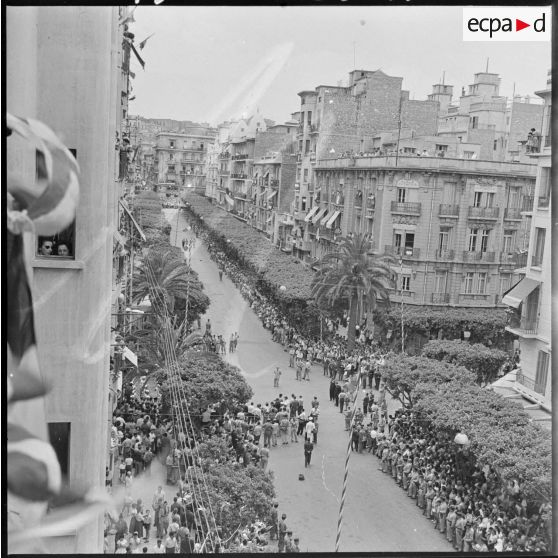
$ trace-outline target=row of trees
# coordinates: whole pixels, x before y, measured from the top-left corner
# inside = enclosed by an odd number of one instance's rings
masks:
[[[464,431],[470,439],[472,451],[479,463],[491,465],[504,481],[516,479],[520,482],[524,495],[533,502],[551,501],[552,473],[551,434],[533,422],[521,406],[478,384],[477,374],[460,365],[423,356],[409,356],[401,354],[389,354],[382,375],[388,392],[406,407],[430,422],[434,428],[453,437],[457,432]]]
[[[142,255],[133,278],[133,300],[137,303],[150,299],[151,311],[142,328],[130,333],[127,340],[136,342],[142,370],[147,369],[154,374],[161,389],[163,401],[163,413],[172,414],[175,401],[173,393],[186,393],[189,410],[196,418],[211,405],[218,405],[223,410],[234,409],[247,403],[254,393],[238,369],[226,363],[218,355],[205,351],[199,331],[190,332],[190,325],[208,309],[210,302],[197,275],[185,261],[183,251],[170,243],[171,226],[165,221],[160,200],[154,192],[146,192],[139,195],[134,210],[138,219],[141,214],[142,227],[147,238]],[[227,454],[232,458],[231,449],[222,438],[210,438],[196,445],[206,479],[206,489],[222,540],[228,539],[239,528],[250,524],[257,520],[269,521],[272,501],[275,495],[272,475],[254,466],[242,467],[234,460],[226,460]],[[169,365],[178,370],[178,375],[169,376]],[[201,424],[195,419],[192,424],[195,430],[199,430]]]

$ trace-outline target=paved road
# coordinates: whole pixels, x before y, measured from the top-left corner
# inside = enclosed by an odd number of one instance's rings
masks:
[[[230,280],[225,276],[219,281],[217,266],[211,260],[205,248],[198,239],[192,253],[192,267],[198,274],[212,303],[204,319],[211,318],[213,332],[229,338],[231,333],[238,330],[240,337],[237,352],[225,358],[239,367],[254,390],[254,403],[265,403],[280,393],[301,395],[308,404],[316,394],[320,402],[320,428],[318,442],[314,450],[310,469],[304,469],[302,442],[272,449],[269,466],[274,472],[280,513],[287,513],[287,523],[300,538],[302,550],[314,552],[334,551],[347,441],[343,417],[329,399],[329,380],[324,377],[320,366],[313,367],[310,382],[296,381],[294,370],[288,367],[288,356],[281,345],[272,341],[270,332],[266,330]],[[378,469],[379,459],[369,454],[352,453],[348,489],[346,497],[340,551],[415,552],[449,552],[453,550],[442,535],[435,531],[410,498]],[[171,239],[175,241],[175,227],[178,226],[177,245],[188,232],[182,232],[187,224],[181,214],[177,220],[176,210],[164,210],[173,227]],[[283,370],[279,388],[274,388],[272,372],[276,364]],[[298,481],[299,473],[305,473],[305,481]],[[396,409],[396,403],[389,401],[390,410]]]

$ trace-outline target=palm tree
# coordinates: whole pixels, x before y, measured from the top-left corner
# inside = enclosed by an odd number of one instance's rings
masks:
[[[197,275],[180,256],[170,246],[167,250],[158,245],[157,249],[150,249],[145,256],[141,265],[137,268],[133,281],[133,302],[139,302],[149,296],[152,306],[153,312],[159,319],[168,316],[174,316],[178,313],[175,304],[176,299],[188,300],[188,306],[200,309],[202,314],[209,305],[209,298],[203,292],[203,284],[197,279]]]
[[[370,311],[374,309],[379,298],[389,301],[388,287],[393,281],[395,274],[388,264],[395,262],[394,257],[385,255],[377,256],[371,256],[372,244],[368,235],[359,234],[349,238],[343,236],[336,251],[327,254],[314,264],[319,268],[312,282],[312,295],[318,303],[325,303],[331,306],[340,299],[348,300],[349,304],[348,339],[348,348],[349,352],[353,350],[355,341],[357,320],[359,316],[359,309],[364,308]]]

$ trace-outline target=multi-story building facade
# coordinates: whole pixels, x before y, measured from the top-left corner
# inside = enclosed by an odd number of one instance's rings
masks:
[[[474,82],[468,86],[468,92],[463,89],[457,105],[451,104],[453,85],[435,84],[429,98],[440,102],[441,111],[439,119],[437,135],[456,138],[462,142],[480,145],[479,159],[501,161],[508,160],[518,160],[520,142],[525,142],[531,128],[540,129],[543,111],[542,104],[532,103],[530,98],[517,96],[510,100],[499,94],[501,79],[497,73],[479,72],[474,75]]]
[[[126,56],[125,25],[119,25],[127,13],[127,7],[30,7],[8,7],[6,32],[7,74],[6,105],[10,113],[40,120],[57,132],[75,156],[80,168],[80,196],[74,223],[53,240],[70,248],[68,256],[43,256],[38,254],[36,235],[25,233],[25,246],[32,273],[30,278],[34,297],[35,325],[41,373],[51,388],[45,398],[45,411],[50,437],[64,475],[75,489],[104,489],[110,417],[109,396],[109,361],[111,349],[111,317],[113,253],[113,238],[118,217],[121,183],[117,181],[118,152],[115,148],[115,136],[122,133],[121,122],[126,115],[127,104],[121,100],[127,95],[129,60]],[[101,553],[103,548],[104,518],[100,517],[82,528],[43,540],[44,550],[49,553]],[[7,163],[33,182],[36,170],[34,159],[31,165],[17,153],[11,153]]]
[[[305,227],[302,237],[311,241],[310,252],[314,259],[334,249],[338,237],[359,233],[371,234],[375,252],[391,254],[401,263],[393,268],[399,274],[398,287],[391,295],[392,301],[421,305],[479,306],[493,307],[501,303],[501,295],[511,287],[513,270],[517,267],[528,245],[527,222],[522,214],[523,204],[529,204],[535,181],[536,165],[438,157],[394,156],[378,157],[357,157],[350,158],[324,159],[316,162],[314,169],[318,203],[304,217]]]
[[[540,152],[530,154],[537,164],[537,177],[534,195],[527,208],[532,215],[528,256],[524,266],[515,271],[523,278],[504,296],[503,301],[510,309],[510,322],[507,330],[518,336],[520,352],[520,366],[516,372],[515,389],[525,397],[551,411],[551,319],[552,301],[551,278],[551,193],[552,189],[551,176],[551,81],[549,76],[546,89],[535,93],[544,100],[544,118],[541,130],[543,139]]]
[[[208,145],[214,141],[216,132],[215,128],[205,127],[194,127],[178,132],[160,132],[156,134],[155,157],[155,162],[157,166],[157,178],[159,187],[171,186],[176,187],[186,187],[205,190],[206,176],[206,160]]]

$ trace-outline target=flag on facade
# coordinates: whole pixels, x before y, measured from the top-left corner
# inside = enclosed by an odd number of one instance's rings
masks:
[[[129,42],[131,49],[134,53],[140,64],[142,68],[143,70],[145,66],[145,63],[143,59],[142,59],[134,45],[130,40]]]
[[[139,43],[139,49],[142,50],[143,50],[144,47],[149,38],[150,38],[156,33],[153,33],[150,35],[145,39]]]

